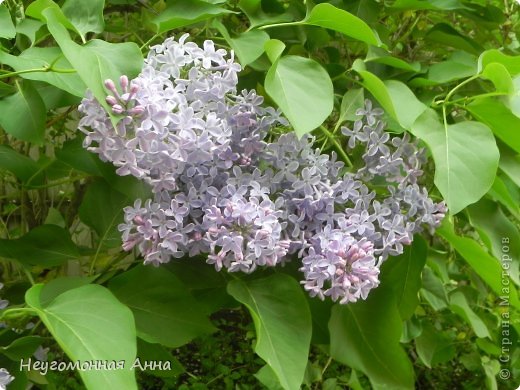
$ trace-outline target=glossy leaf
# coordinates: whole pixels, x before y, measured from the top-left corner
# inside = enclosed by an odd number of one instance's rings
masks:
[[[495,49],[485,51],[481,54],[478,60],[478,73],[480,73],[488,64],[493,63],[500,63],[507,69],[510,74],[514,76],[520,73],[520,56],[512,56],[505,54],[500,51]]]
[[[265,80],[265,90],[281,109],[292,125],[299,137],[311,131],[321,125],[330,114],[333,107],[333,87],[328,73],[314,60],[297,56],[285,56],[276,61],[269,70]]]
[[[494,134],[510,147],[518,153],[520,153],[520,132],[515,130],[520,128],[520,118],[516,117],[504,104],[497,100],[487,98],[485,99],[479,99],[467,105],[468,111],[477,119],[491,128]]]
[[[468,205],[477,201],[489,190],[493,183],[498,165],[499,155],[495,140],[489,128],[480,122],[466,121],[451,125],[443,126],[438,120],[437,116],[432,110],[428,110],[419,117],[412,127],[413,134],[425,141],[432,153],[435,164],[435,178],[434,182],[446,201],[451,214],[457,214]]]
[[[279,59],[286,47],[284,43],[279,40],[275,39],[271,39],[264,44],[265,51],[269,59],[273,64]]]
[[[207,317],[205,312],[179,280],[170,272],[166,269],[140,265],[110,280],[109,287],[119,300],[127,305],[132,311],[136,320],[137,336],[150,343],[157,343],[171,348],[175,348],[185,344],[196,337],[212,333],[216,330]]]
[[[8,357],[9,359],[14,360],[19,362],[22,359],[26,359],[32,356],[32,355],[40,345],[44,342],[44,338],[37,336],[27,336],[16,339],[8,345],[0,347],[0,353]]]
[[[504,214],[498,204],[483,198],[482,200],[468,208],[468,212],[471,224],[478,230],[483,241],[486,242],[494,257],[507,266],[511,277],[517,285],[520,285],[520,275],[519,271],[520,259],[520,233],[518,229]]]
[[[42,180],[42,176],[38,174],[40,169],[38,165],[35,161],[28,157],[19,153],[11,148],[10,146],[4,145],[0,145],[0,169],[9,171],[17,178],[24,183],[41,184]]]
[[[397,0],[392,4],[392,8],[407,10],[441,10],[448,11],[460,9],[465,7],[462,3],[457,0],[430,0],[426,1],[416,0]]]
[[[422,296],[426,299],[432,308],[437,311],[447,308],[448,304],[448,300],[445,287],[442,282],[429,267],[425,267],[422,274],[422,288],[420,292]]]
[[[24,51],[18,56],[13,56],[6,53],[0,52],[0,62],[12,67],[15,71],[24,71],[28,70],[49,67],[52,63],[54,68],[60,69],[64,69],[68,71],[73,71],[71,64],[64,58],[61,50],[57,47],[33,47]],[[42,81],[55,86],[76,96],[84,97],[86,89],[85,84],[76,73],[47,72],[41,71],[37,72],[22,73],[21,77],[31,80]]]
[[[91,0],[87,1],[77,0],[66,0],[62,7],[63,13],[74,26],[79,33],[84,37],[89,32],[101,33],[104,29],[104,22],[103,11],[105,0]]]
[[[340,111],[340,115],[338,121],[338,125],[346,121],[355,121],[358,117],[355,112],[364,105],[364,93],[363,89],[359,88],[354,88],[348,90],[343,97],[341,102]]]
[[[291,20],[291,15],[288,13],[281,13],[277,14],[268,12],[263,10],[262,4],[262,0],[240,0],[238,3],[238,7],[242,10],[249,20],[251,24],[251,28],[258,27],[266,24],[273,23],[287,22]]]
[[[0,112],[7,113],[10,115],[0,115],[0,126],[9,134],[20,140],[31,142],[37,144],[42,144],[44,138],[46,114],[45,104],[36,90],[30,82],[17,83],[17,92],[13,95],[0,99]]]
[[[420,62],[415,62],[409,63],[399,58],[393,56],[388,52],[384,49],[372,46],[370,46],[366,57],[365,62],[373,62],[386,65],[393,67],[397,69],[401,69],[405,71],[412,72],[416,73],[420,71]]]
[[[485,324],[472,309],[463,293],[460,291],[456,291],[451,293],[449,298],[450,304],[450,309],[455,313],[462,317],[471,327],[477,336],[481,338],[485,337],[492,338],[487,327]]]
[[[371,45],[379,46],[381,43],[379,39],[369,26],[361,19],[350,13],[326,3],[315,5],[302,23],[321,27],[337,31],[347,36],[361,41]]]
[[[299,389],[303,379],[307,363],[312,329],[310,313],[307,303],[300,286],[293,278],[283,274],[276,274],[265,278],[249,281],[233,280],[228,285],[228,292],[236,299],[247,307],[254,321],[257,337],[255,351],[261,358],[265,360],[277,377],[282,387],[287,390]]]
[[[23,236],[19,238],[10,240],[4,239],[0,239],[0,256],[7,258],[15,259],[27,265],[39,265],[45,267],[51,267],[79,257],[79,251],[75,244],[73,243],[67,230],[54,225],[40,225],[33,229]]]
[[[80,219],[97,233],[99,242],[99,248],[111,248],[121,245],[121,234],[116,227],[123,222],[123,207],[127,206],[132,203],[132,199],[113,189],[104,180],[98,180],[89,185],[79,209],[79,213]]]
[[[445,363],[453,358],[456,353],[455,344],[453,340],[443,332],[440,331],[431,324],[426,321],[422,321],[422,331],[421,335],[417,337],[415,341],[417,354],[423,363],[429,368],[431,368],[439,364]]]
[[[421,237],[415,237],[412,246],[406,247],[402,255],[391,258],[391,261],[385,262],[382,268],[381,275],[381,284],[393,290],[396,298],[396,302],[400,315],[403,320],[409,319],[413,314],[419,302],[418,293],[421,286],[421,273],[426,261],[427,244]]]
[[[443,23],[438,23],[430,29],[426,35],[426,40],[447,46],[466,51],[473,54],[480,54],[484,49],[474,40],[465,35],[462,34],[449,24]]]
[[[84,382],[87,389],[137,389],[134,372],[130,369],[136,357],[136,337],[134,321],[131,311],[117,300],[107,289],[99,285],[88,285],[67,291],[56,297],[50,304],[43,306],[40,301],[40,295],[43,285],[39,283],[26,292],[26,301],[29,306],[37,311],[39,317],[60,346],[72,361],[86,362],[91,361],[125,361],[125,369],[113,370],[80,370],[79,373]]]
[[[497,92],[508,94],[512,93],[514,89],[513,82],[509,73],[505,66],[499,63],[489,63],[484,69],[481,74],[481,78],[482,77],[489,80],[493,83],[495,87]]]
[[[107,94],[103,84],[106,79],[118,80],[120,76],[124,74],[131,78],[135,77],[140,71],[142,66],[143,61],[139,47],[134,42],[118,43],[110,43],[103,41],[92,40],[87,46],[81,46],[72,41],[64,26],[60,23],[59,14],[52,6],[43,10],[42,13],[47,20],[49,30],[62,50],[64,55],[74,68],[79,76],[95,97],[111,116],[113,122],[117,122],[117,118],[110,112],[112,112],[105,100]]]
[[[0,38],[8,38],[6,39],[14,38],[16,34],[16,30],[14,25],[9,11],[6,5],[0,5]]]
[[[475,241],[469,238],[456,235],[450,222],[445,220],[441,228],[437,230],[437,233],[449,242],[453,247],[489,287],[499,296],[509,296],[510,304],[516,308],[520,308],[520,303],[516,289],[511,283],[503,285],[502,268],[500,262],[489,254]]]
[[[165,10],[161,12],[158,16],[153,19],[153,23],[156,25],[158,33],[163,33],[170,30],[189,25],[212,18],[219,15],[227,14],[232,12],[218,5],[213,4],[200,0],[179,0],[177,1],[169,1]]]
[[[371,292],[367,300],[345,305],[335,305],[332,310],[332,314],[329,324],[329,328],[331,336],[330,345],[330,355],[334,359],[364,373],[369,379],[373,389],[414,389],[414,375],[411,362],[399,342],[402,330],[402,321],[396,303],[394,293],[386,288],[380,287]]]

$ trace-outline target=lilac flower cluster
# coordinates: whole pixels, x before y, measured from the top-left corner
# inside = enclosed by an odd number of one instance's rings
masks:
[[[186,34],[176,41],[171,38],[152,48],[138,77],[130,82],[124,75],[120,80],[121,93],[112,81],[105,82],[110,94],[106,100],[114,113],[123,116],[115,129],[112,125],[108,113],[90,94],[79,107],[83,115],[79,128],[86,135],[84,146],[115,165],[119,175],[132,175],[150,184],[155,194],[154,198],[125,208],[125,222],[119,226],[125,251],[135,248],[144,256],[144,262],[157,265],[188,255],[207,254],[207,262],[219,270],[252,272],[259,266],[277,266],[295,255],[302,260],[303,286],[312,295],[346,303],[366,298],[370,290],[379,284],[380,264],[390,256],[401,253],[423,226],[437,227],[446,210],[443,203],[433,203],[425,189],[417,184],[425,154],[407,136],[390,138],[379,118],[382,113],[367,101],[352,129],[341,128],[348,139],[348,147],[361,152],[364,165],[355,171],[348,171],[334,154],[323,154],[313,146],[314,137],[306,136],[299,140],[292,131],[275,137],[271,129],[285,130],[287,123],[277,110],[262,107],[263,99],[253,91],[237,93],[237,74],[241,67],[223,49],[215,49],[213,42],[205,41],[202,48],[187,40]]]

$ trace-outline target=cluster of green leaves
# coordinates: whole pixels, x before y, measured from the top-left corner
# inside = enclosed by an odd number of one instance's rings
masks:
[[[272,389],[367,387],[378,389],[446,388],[514,388],[520,377],[519,323],[520,245],[520,55],[518,6],[515,1],[361,0],[303,1],[297,0],[93,0],[35,1],[7,0],[0,5],[0,268],[5,287],[0,293],[12,303],[0,315],[9,327],[0,330],[0,365],[16,376],[9,388],[24,389],[29,382],[48,389],[59,387],[67,373],[19,371],[19,359],[28,359],[41,344],[50,348],[53,357],[75,361],[126,361],[126,370],[78,372],[88,389],[137,389],[136,373],[128,368],[136,358],[171,362],[171,370],[148,370],[165,388],[179,386],[177,378],[188,369],[175,358],[176,349],[199,337],[208,337],[216,331],[209,315],[242,305],[251,315],[255,331],[253,350],[266,364],[255,374],[255,384]],[[217,273],[201,259],[185,259],[157,269],[141,266],[139,258],[121,251],[117,225],[122,221],[122,208],[137,198],[149,197],[149,190],[134,178],[117,176],[112,167],[83,149],[76,128],[78,116],[76,109],[87,88],[105,105],[104,79],[138,75],[147,47],[187,30],[194,41],[213,40],[220,46],[234,51],[243,68],[239,87],[256,89],[269,103],[280,108],[298,135],[313,131],[323,151],[334,151],[350,166],[352,160],[337,129],[356,118],[355,111],[370,97],[383,108],[390,132],[409,132],[424,142],[434,162],[424,174],[449,206],[449,216],[434,237],[417,238],[401,257],[391,258],[382,268],[382,285],[363,302],[342,306],[307,298],[300,285],[296,261],[281,270],[257,272],[247,277]],[[349,376],[324,377],[329,364],[308,356],[311,348],[350,368]]]

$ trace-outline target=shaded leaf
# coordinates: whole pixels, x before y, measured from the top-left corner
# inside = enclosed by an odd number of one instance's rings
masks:
[[[433,110],[427,110],[418,118],[412,127],[413,134],[425,141],[432,153],[435,164],[435,177],[434,182],[446,201],[449,209],[452,214],[458,213],[468,205],[478,201],[491,187],[494,181],[498,165],[499,155],[495,140],[490,129],[485,125],[479,122],[469,121],[460,122],[456,124],[443,126],[438,120],[437,116]]]
[[[332,314],[329,324],[329,328],[331,336],[330,347],[330,353],[331,357],[365,374],[369,379],[374,389],[414,389],[414,374],[411,362],[399,342],[402,330],[402,322],[396,305],[394,293],[386,288],[380,287],[371,292],[367,300],[345,305],[335,305],[332,310]]]
[[[220,15],[233,12],[218,5],[209,3],[201,0],[178,0],[176,1],[169,1],[165,10],[153,19],[153,23],[157,26],[157,32],[162,33],[177,28],[193,24]]]
[[[207,317],[205,313],[180,281],[170,272],[164,268],[140,265],[112,279],[109,284],[110,290],[124,303],[132,310],[136,321],[137,335],[144,340],[150,343],[157,343],[171,348],[175,348],[187,343],[196,337],[214,332],[216,330]]]
[[[228,284],[228,293],[248,308],[254,321],[257,337],[255,351],[261,358],[265,360],[275,374],[283,388],[287,390],[300,389],[303,380],[308,358],[312,329],[310,312],[302,290],[298,283],[290,276],[283,274],[275,274],[268,277],[251,281],[233,280]]]
[[[394,291],[396,298],[396,302],[400,315],[403,320],[409,319],[413,314],[419,302],[418,293],[421,286],[421,274],[426,261],[426,255],[427,247],[426,243],[422,237],[418,236],[414,238],[412,246],[406,247],[403,254],[392,258],[382,266],[381,275],[381,283]]]
[[[0,256],[18,260],[24,264],[33,265],[39,265],[45,267],[50,267],[61,264],[69,260],[79,257],[79,253],[78,249],[71,239],[68,231],[55,225],[40,225],[19,238],[10,240],[4,239],[0,239]]]
[[[511,305],[520,308],[520,303],[516,289],[509,282],[507,286],[503,285],[502,267],[499,261],[490,255],[476,242],[472,239],[456,235],[453,229],[453,225],[449,221],[445,219],[442,225],[436,232],[449,242],[453,247],[479,276],[494,291],[497,296],[509,296]]]
[[[79,373],[84,382],[87,389],[137,389],[134,372],[130,369],[136,357],[136,338],[134,320],[131,311],[117,300],[107,289],[99,285],[87,285],[64,292],[47,305],[42,305],[40,301],[40,295],[43,285],[39,283],[26,292],[26,301],[28,305],[37,311],[38,315],[49,331],[72,362],[116,361],[115,362],[125,361],[125,368],[112,370],[80,370]]]
[[[34,143],[39,145],[43,143],[45,130],[46,108],[44,103],[37,91],[30,82],[23,82],[21,85],[17,82],[17,92],[0,100],[0,112],[7,113],[10,115],[0,115],[0,126],[9,134],[20,140]]]
[[[333,110],[333,86],[328,74],[319,63],[310,59],[292,55],[283,57],[274,63],[268,72],[265,81],[265,90],[281,109],[294,128],[296,133],[300,137],[321,125]]]

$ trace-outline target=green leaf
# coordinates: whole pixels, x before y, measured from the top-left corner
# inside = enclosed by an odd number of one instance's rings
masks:
[[[63,13],[74,26],[81,35],[84,40],[86,34],[89,32],[101,33],[104,29],[104,22],[103,11],[105,0],[91,0],[87,1],[77,0],[66,0],[62,7]]]
[[[149,369],[145,370],[145,372],[154,376],[162,378],[169,378],[176,377],[185,372],[185,370],[181,363],[175,358],[172,355],[167,349],[158,344],[154,344],[148,343],[139,338],[138,337],[137,342],[138,351],[137,356],[142,362],[147,361],[159,361],[163,362],[163,369],[164,367],[164,362],[170,361],[171,370]]]
[[[520,56],[511,56],[507,55],[496,49],[486,51],[481,54],[478,60],[478,73],[482,72],[482,70],[486,68],[487,65],[494,62],[502,64],[508,71],[512,76],[514,76],[520,73]]]
[[[67,29],[72,31],[80,35],[80,34],[72,23],[68,19],[63,13],[60,7],[54,1],[50,0],[37,0],[30,3],[25,12],[26,16],[28,16],[46,23],[46,18],[43,12],[49,8],[52,9],[56,17],[57,22],[63,25]]]
[[[433,110],[427,110],[418,118],[412,127],[412,133],[426,142],[432,153],[435,164],[435,177],[434,182],[446,201],[451,214],[456,214],[467,206],[479,200],[491,187],[494,181],[499,159],[499,152],[494,138],[490,129],[482,123],[470,121],[460,122],[456,124],[443,126],[438,120],[437,116]]]
[[[344,10],[338,8],[326,3],[315,5],[302,23],[321,27],[337,31],[345,35],[369,44],[369,45],[380,46],[381,44],[380,40],[370,27],[361,19],[354,15]]]
[[[237,55],[242,66],[244,67],[258,59],[264,52],[264,45],[269,39],[269,35],[263,31],[257,30],[253,30],[251,31],[243,32],[235,38],[230,38],[230,45]]]
[[[352,68],[362,77],[362,83],[363,87],[369,91],[378,101],[386,112],[395,119],[398,120],[397,116],[391,96],[390,96],[387,88],[381,79],[380,79],[375,75],[367,70],[363,61],[359,59],[356,59],[353,64]]]
[[[28,157],[19,153],[11,148],[10,146],[4,145],[0,145],[0,169],[4,169],[10,171],[16,177],[24,183],[31,183],[37,185],[42,183],[42,176],[37,174],[40,169],[38,165],[35,161]]]
[[[82,145],[83,140],[81,136],[77,136],[77,137],[64,142],[63,146],[55,151],[56,156],[58,160],[63,162],[75,169],[89,174],[95,176],[103,176],[103,172],[98,164],[98,159],[96,155],[86,150]]]
[[[60,277],[53,279],[49,282],[45,284],[40,293],[39,299],[42,306],[46,306],[51,303],[54,299],[66,291],[74,289],[91,283],[97,277],[93,276],[89,277],[71,276],[64,277]]]
[[[520,131],[516,131],[516,129],[520,129],[520,118],[516,117],[504,104],[497,100],[490,98],[486,98],[484,99],[478,99],[466,106],[467,109],[476,119],[490,127],[494,134],[510,147],[518,153],[520,153]]]
[[[485,385],[486,383],[486,389],[493,390],[498,390],[498,386],[496,378],[497,374],[499,374],[501,366],[500,362],[496,360],[491,360],[486,356],[482,356],[481,361],[482,367],[486,376]]]
[[[25,18],[17,24],[16,29],[16,33],[26,36],[29,40],[32,46],[37,39],[38,32],[39,32],[44,24],[40,21],[28,18]]]
[[[43,284],[37,284],[26,292],[26,301],[29,306],[36,310],[41,320],[72,362],[105,361],[125,362],[125,368],[113,370],[80,370],[79,373],[84,382],[87,389],[137,389],[134,372],[130,369],[136,357],[136,336],[133,316],[130,310],[122,304],[105,288],[99,285],[87,285],[67,291],[57,297],[48,305],[42,305],[39,299]]]
[[[174,1],[169,1],[165,10],[152,20],[157,27],[157,32],[161,34],[167,31],[192,24],[209,19],[216,16],[230,13],[234,13],[218,5],[213,4],[200,0],[178,0]]]
[[[497,175],[494,182],[492,187],[488,193],[489,196],[494,200],[500,203],[507,208],[512,215],[520,221],[520,210],[519,201],[514,199],[504,181]]]
[[[18,92],[0,100],[0,112],[9,113],[9,115],[0,115],[0,126],[9,134],[20,140],[34,143],[39,145],[43,144],[45,129],[46,111],[45,104],[36,90],[30,82],[17,83]]]
[[[265,81],[265,90],[277,104],[295,129],[296,134],[300,137],[321,125],[333,110],[333,85],[328,74],[319,63],[310,59],[292,55],[283,57],[273,64],[267,74]]]
[[[264,46],[269,39],[269,35],[265,32],[260,30],[254,30],[243,32],[233,39],[229,34],[225,26],[220,21],[214,20],[213,24],[230,45],[238,57],[240,64],[244,67],[258,59],[265,51]]]
[[[255,351],[260,357],[264,359],[277,376],[282,387],[287,390],[300,389],[303,380],[308,358],[312,329],[310,312],[303,291],[297,282],[290,276],[283,274],[275,274],[268,277],[251,281],[233,280],[228,284],[228,293],[248,308],[253,318],[257,336]]]
[[[78,249],[71,239],[68,231],[55,225],[40,225],[19,238],[10,240],[4,239],[0,239],[0,256],[18,260],[24,264],[35,265],[39,265],[45,267],[51,267],[79,257],[79,253]]]
[[[134,42],[118,43],[110,43],[93,39],[87,46],[81,46],[72,41],[67,31],[61,23],[56,9],[51,7],[41,11],[47,20],[48,28],[62,50],[65,57],[72,65],[81,79],[91,91],[93,95],[106,110],[115,125],[118,119],[112,112],[105,100],[107,94],[103,84],[106,79],[118,80],[121,75],[125,74],[131,79],[140,72],[143,61],[139,47]]]
[[[412,91],[402,82],[393,80],[388,80],[383,83],[385,85],[391,100],[395,111],[395,119],[397,119],[400,125],[406,129],[410,129],[416,120],[427,108],[423,103],[419,101]]]
[[[419,72],[421,67],[419,62],[415,62],[409,63],[399,58],[392,56],[391,53],[384,49],[372,46],[370,46],[366,57],[364,62],[373,62],[382,64],[390,66],[394,68],[416,73]]]
[[[266,42],[264,46],[265,50],[266,53],[269,59],[273,64],[279,59],[286,47],[286,45],[281,41],[277,39],[270,39],[270,40]]]
[[[421,274],[426,262],[426,256],[427,246],[425,241],[419,236],[414,238],[412,246],[406,247],[403,254],[392,258],[383,264],[381,272],[381,284],[393,290],[396,297],[396,301],[399,312],[403,320],[409,319],[413,314],[419,302],[418,293],[421,286]]]
[[[455,345],[448,335],[436,329],[433,325],[426,321],[422,321],[422,333],[415,340],[417,354],[422,362],[429,368],[431,368],[439,364],[445,363],[451,360],[455,356],[456,352]]]
[[[500,153],[501,153],[499,165],[500,169],[504,172],[511,181],[515,183],[517,187],[520,187],[520,154],[514,152],[510,149],[506,147],[500,147]]]
[[[486,337],[491,339],[491,336],[487,327],[480,317],[473,311],[469,305],[465,296],[461,291],[456,291],[450,294],[450,309],[462,318],[471,326],[477,337],[482,338]]]
[[[426,299],[432,308],[437,311],[447,308],[448,301],[446,291],[442,282],[434,273],[429,267],[424,267],[422,275],[422,288],[420,292],[422,296]]]
[[[495,87],[497,92],[508,94],[512,93],[514,89],[513,82],[509,73],[505,66],[499,63],[489,63],[484,69],[481,74],[481,78],[482,77],[489,80],[493,83]]]
[[[80,220],[93,229],[97,233],[99,242],[99,248],[111,248],[121,245],[121,235],[117,228],[118,225],[123,222],[123,207],[127,206],[132,203],[132,199],[113,189],[108,183],[103,180],[95,180],[88,188],[79,209]]]
[[[124,303],[131,309],[134,314],[138,336],[149,343],[159,343],[170,348],[175,348],[187,343],[196,337],[211,333],[216,330],[208,319],[206,314],[184,286],[173,274],[164,268],[158,268],[140,265],[112,279],[109,284],[110,290]]]
[[[11,67],[16,71],[23,71],[48,67],[52,64],[56,69],[65,69],[70,70],[72,66],[63,56],[63,54],[59,47],[33,47],[26,50],[16,57],[0,51],[0,62]],[[20,76],[26,79],[45,82],[76,96],[84,97],[86,88],[85,84],[76,73],[65,73],[40,71],[20,74]]]
[[[485,199],[481,199],[477,204],[468,207],[468,211],[471,223],[478,231],[481,238],[485,241],[493,256],[502,262],[503,266],[507,267],[510,275],[517,285],[520,285],[520,274],[519,270],[520,260],[520,233],[517,227],[506,217],[497,203]]]
[[[465,6],[457,0],[426,0],[428,1],[420,0],[397,0],[393,3],[391,8],[407,10],[442,10],[447,11],[461,9],[465,8]]]
[[[280,385],[278,378],[272,368],[266,363],[254,376],[269,390],[281,390],[285,389]]]
[[[6,5],[0,5],[0,38],[8,38],[6,39],[14,38],[16,34],[16,30],[14,25],[9,11]]]
[[[291,20],[291,15],[288,13],[277,14],[273,14],[265,13],[269,10],[264,11],[262,5],[262,0],[239,0],[238,7],[242,10],[249,20],[251,24],[250,29],[266,24],[273,23],[287,22]]]
[[[29,358],[43,342],[44,338],[37,336],[26,336],[14,340],[12,343],[4,347],[0,347],[0,352],[12,360],[19,361],[23,359]]]
[[[356,114],[357,109],[364,107],[364,93],[363,89],[359,88],[354,88],[348,90],[344,95],[341,102],[340,111],[340,115],[337,123],[341,124],[346,121],[354,121],[359,118]]]
[[[332,314],[329,324],[329,328],[331,336],[330,345],[330,354],[332,358],[357,370],[361,371],[369,378],[373,389],[414,389],[414,375],[411,362],[399,342],[402,330],[402,321],[396,305],[395,296],[392,291],[386,288],[380,287],[369,294],[368,300],[346,305],[335,305],[332,310]]]
[[[483,48],[474,40],[460,33],[450,25],[445,23],[438,23],[428,31],[425,37],[427,41],[431,41],[443,45],[466,51],[470,53],[478,55],[483,51]]]
[[[428,70],[428,80],[430,80],[437,84],[441,84],[472,76],[477,72],[476,57],[466,52],[457,51],[446,61],[431,65]]]
[[[446,218],[441,226],[437,231],[437,234],[446,239],[470,266],[495,293],[498,296],[509,296],[510,304],[516,308],[520,308],[520,303],[516,289],[509,281],[508,275],[504,276],[508,279],[508,285],[503,284],[503,270],[499,261],[490,255],[476,242],[469,238],[459,236],[455,234],[453,226]]]

